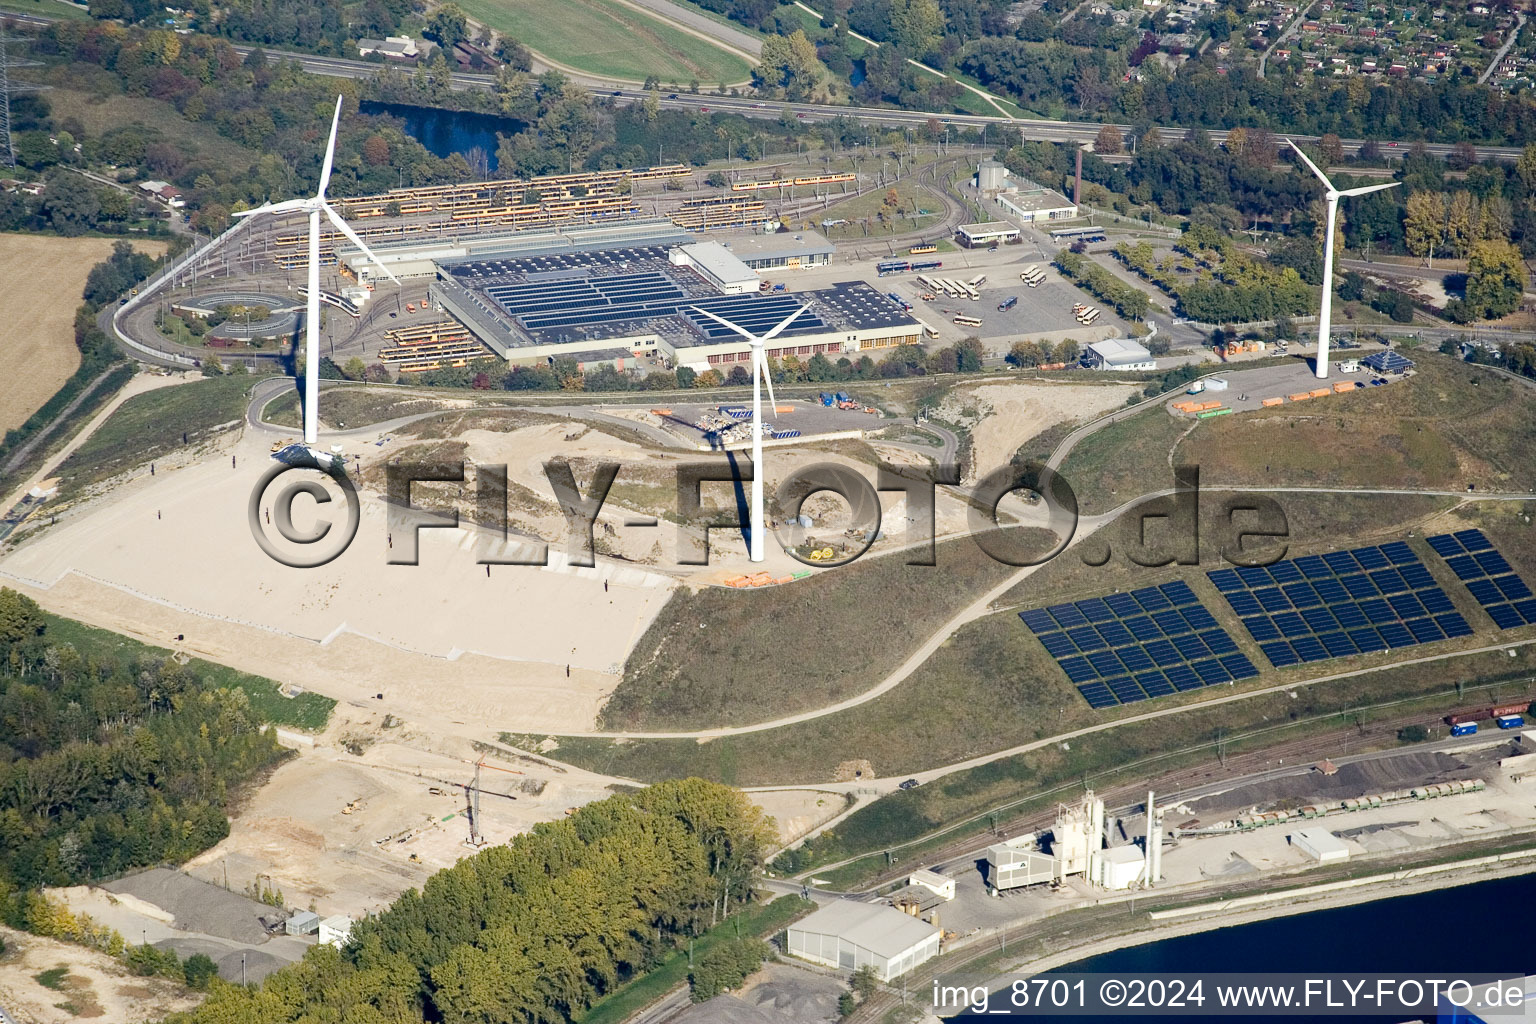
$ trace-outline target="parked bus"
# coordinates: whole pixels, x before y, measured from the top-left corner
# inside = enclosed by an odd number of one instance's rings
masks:
[[[1099,317],[1101,312],[1094,307],[1090,307],[1085,310],[1077,314],[1076,319],[1085,326],[1091,326]]]
[[[909,250],[909,255],[923,255],[937,252],[937,246],[932,244],[912,246]]]
[[[906,261],[889,261],[877,264],[877,272],[879,276],[887,276],[891,274],[902,273],[909,270],[911,265]]]
[[[936,270],[942,268],[942,261],[936,260],[931,261],[913,262],[910,267],[915,271],[928,270]]]
[[[959,287],[962,289],[966,297],[973,301],[979,301],[979,290],[971,284],[962,282]]]
[[[1020,274],[1020,280],[1030,287],[1036,287],[1045,280],[1045,274],[1038,266],[1032,265]]]
[[[1069,243],[1077,241],[1092,242],[1098,242],[1107,241],[1107,236],[1103,228],[1086,226],[1056,229],[1050,232],[1050,237],[1053,242],[1062,242]]]
[[[894,292],[890,292],[885,295],[894,303],[905,311],[910,312],[913,307],[904,300],[901,296]]]
[[[974,288],[978,289],[985,284],[987,277],[983,274],[979,274],[969,280],[968,284]]]
[[[1019,299],[1015,296],[1010,296],[1002,303],[997,307],[999,312],[1005,312],[1015,307]]]
[[[976,317],[962,315],[953,318],[953,323],[960,326],[976,328],[983,326],[983,320]]]

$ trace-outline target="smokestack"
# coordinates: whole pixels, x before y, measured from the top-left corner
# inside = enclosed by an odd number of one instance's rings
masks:
[[[1073,201],[1074,205],[1081,206],[1082,200],[1082,174],[1083,150],[1080,145],[1076,151],[1075,176],[1075,185]]]
[[[1149,888],[1155,884],[1157,876],[1156,858],[1158,846],[1160,845],[1160,833],[1156,826],[1155,793],[1149,790],[1146,803],[1145,859],[1146,867],[1146,883]]]

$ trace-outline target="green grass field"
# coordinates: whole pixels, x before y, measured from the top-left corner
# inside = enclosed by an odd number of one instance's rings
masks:
[[[1180,436],[1192,424],[1168,413],[1159,403],[1137,414],[1103,427],[1080,441],[1072,450],[1060,468],[1062,475],[1071,483],[1083,513],[1102,513],[1141,495],[1173,486],[1173,473],[1168,460],[1169,453]]]
[[[189,446],[212,438],[224,425],[238,425],[244,418],[248,394],[260,376],[238,375],[195,381],[137,395],[123,403],[60,467],[61,495],[75,498],[83,488],[184,447],[183,434]]]
[[[648,13],[612,0],[570,0],[555,6],[544,0],[466,0],[460,5],[471,18],[514,37],[549,59],[593,75],[641,81],[652,74],[665,82],[686,83],[695,79],[704,85],[747,81],[752,71],[748,62],[708,41],[689,34]]]
[[[87,20],[90,16],[87,11],[68,3],[63,3],[56,0],[0,0],[0,14],[13,13],[29,14],[63,20]]]
[[[320,405],[320,421],[326,426],[343,429],[360,427],[443,408],[440,404],[428,398],[386,390],[357,387],[333,387],[323,389]],[[262,417],[269,423],[297,428],[301,426],[299,395],[296,389],[279,396],[267,404],[262,411]]]
[[[318,694],[304,693],[292,698],[284,697],[272,680],[199,659],[192,659],[187,665],[215,687],[243,690],[256,714],[264,721],[276,725],[314,731],[323,730],[336,701]],[[47,640],[57,644],[70,644],[84,656],[126,658],[169,658],[173,652],[109,631],[44,612]]]

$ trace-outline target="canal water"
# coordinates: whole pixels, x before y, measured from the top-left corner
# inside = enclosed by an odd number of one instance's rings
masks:
[[[485,151],[489,171],[496,171],[497,132],[510,136],[526,127],[523,121],[483,113],[458,111],[373,101],[362,101],[361,113],[372,115],[388,115],[403,120],[406,133],[419,141],[428,151],[443,159],[457,152],[467,157],[476,146]]]
[[[1525,923],[1536,900],[1536,875],[1525,875],[1280,918],[1174,938],[1106,953],[1059,968],[1052,974],[1164,974],[1174,977],[1193,971],[1250,975],[1269,973],[1420,973],[1428,977],[1449,977],[1459,973],[1525,975],[1536,973],[1536,946]],[[1287,1014],[1286,1022],[1368,1020],[1383,1024],[1392,1017],[1310,1017]],[[955,1016],[956,1021],[1048,1019],[995,1014]],[[1126,1023],[1127,1014],[1113,1017],[1061,1016],[1062,1021]],[[1147,1016],[1145,1020],[1167,1022],[1185,1019],[1177,1016]],[[1186,1018],[1208,1022],[1221,1019],[1207,1016]],[[995,997],[993,1005],[1006,1004]]]

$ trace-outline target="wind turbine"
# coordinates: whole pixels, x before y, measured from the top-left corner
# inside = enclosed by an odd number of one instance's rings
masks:
[[[766,381],[771,405],[776,405],[764,347],[766,341],[775,338],[808,308],[802,306],[762,336],[755,335],[745,329],[710,312],[696,307],[691,307],[694,311],[715,321],[748,339],[751,348],[753,367],[753,405],[752,444],[753,474],[751,494],[749,538],[749,560],[755,563],[764,561],[765,516],[764,511],[764,474],[762,446],[763,413],[761,399],[762,384]]]
[[[327,202],[326,193],[332,169],[343,96],[338,95],[317,192],[313,198],[287,200],[236,213],[237,217],[305,211],[309,217],[305,379],[303,414],[304,445],[310,457],[322,468],[330,468],[335,461],[332,456],[317,449],[318,417],[318,383],[320,339],[320,284],[319,267],[320,221],[322,212],[337,229],[356,246],[397,285],[398,280],[354,231]]]
[[[1328,377],[1334,244],[1334,236],[1339,198],[1357,196],[1396,187],[1402,182],[1372,185],[1343,191],[1337,190],[1324,174],[1293,141],[1288,139],[1289,144],[1305,164],[1326,187],[1326,223],[1324,239],[1324,263],[1322,281],[1322,294],[1318,330],[1318,350],[1315,369],[1316,377],[1324,379]]]

